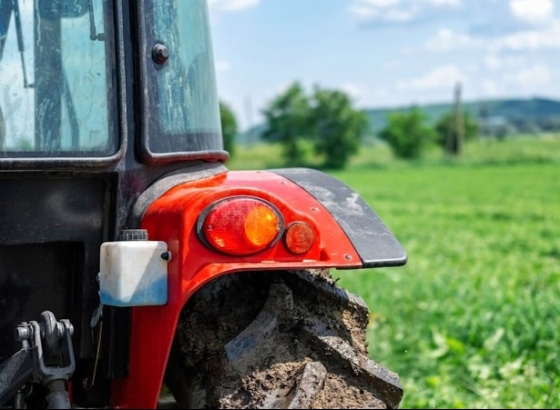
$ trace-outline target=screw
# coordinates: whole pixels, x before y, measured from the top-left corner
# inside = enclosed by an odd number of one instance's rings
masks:
[[[344,258],[349,261],[352,260],[352,256],[348,254],[345,254]]]
[[[172,258],[172,253],[169,251],[168,251],[161,254],[161,258],[166,261],[170,261]]]
[[[166,63],[168,60],[170,56],[169,50],[165,45],[161,44],[157,44],[153,47],[152,52],[152,57],[154,61],[158,64],[162,65]]]

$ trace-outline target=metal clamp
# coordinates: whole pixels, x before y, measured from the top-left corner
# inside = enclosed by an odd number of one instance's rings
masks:
[[[49,391],[47,398],[48,408],[71,408],[71,405],[65,383],[74,373],[76,365],[72,342],[73,327],[69,321],[65,319],[57,321],[53,313],[48,311],[42,313],[40,323],[33,321],[19,325],[16,330],[16,339],[22,343],[22,350],[31,352],[33,381],[43,384]]]
[[[21,342],[25,346],[26,342],[31,345],[33,360],[33,374],[36,381],[43,383],[48,383],[55,380],[67,380],[71,377],[75,370],[75,360],[72,342],[73,327],[69,321],[65,319],[57,322],[54,316],[51,312],[43,312],[41,320],[41,327],[37,321],[32,321],[28,323],[22,323],[17,329],[16,334],[17,340]],[[46,364],[45,359],[54,363],[50,366]],[[44,349],[42,339],[45,341],[46,349]]]

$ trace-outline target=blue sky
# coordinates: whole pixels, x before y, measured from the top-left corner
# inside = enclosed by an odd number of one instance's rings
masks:
[[[294,81],[299,81],[310,91],[313,85],[344,90],[352,95],[357,106],[362,108],[381,107],[448,101],[452,99],[454,83],[462,81],[464,99],[515,97],[560,97],[560,0],[209,0],[219,96],[233,107],[242,129],[261,120],[260,111],[270,100]]]

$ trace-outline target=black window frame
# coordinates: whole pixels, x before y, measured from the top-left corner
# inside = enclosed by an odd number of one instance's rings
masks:
[[[140,137],[138,143],[138,149],[142,161],[149,164],[158,164],[179,161],[191,161],[196,160],[225,162],[229,156],[228,152],[223,150],[223,145],[221,133],[211,133],[164,135],[166,139],[171,139],[170,147],[182,145],[185,149],[166,152],[157,152],[151,148],[157,143],[153,140],[164,134],[162,130],[158,113],[156,109],[158,102],[158,86],[157,75],[163,66],[154,61],[152,54],[152,50],[156,44],[164,44],[163,40],[155,37],[153,27],[155,27],[153,8],[153,2],[158,0],[140,0],[136,2],[136,20],[138,24],[139,41],[138,45],[139,49],[137,53],[141,92],[140,105]],[[173,58],[171,49],[169,58]]]
[[[123,30],[122,23],[122,12],[118,6],[120,2],[115,0],[104,0],[107,4],[105,8],[105,16],[104,39],[106,54],[106,68],[108,84],[112,94],[107,98],[108,110],[108,131],[110,139],[115,139],[114,150],[109,153],[76,151],[73,156],[71,150],[49,155],[45,153],[29,151],[15,152],[5,152],[0,155],[0,170],[33,169],[94,169],[105,168],[116,163],[124,157],[127,143],[125,135],[121,133],[119,116],[121,104],[119,80],[122,76],[121,69],[117,55],[121,55]]]

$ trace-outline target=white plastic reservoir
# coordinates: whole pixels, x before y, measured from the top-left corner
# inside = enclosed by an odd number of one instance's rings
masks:
[[[145,306],[158,306],[167,304],[168,292],[167,267],[170,256],[166,243],[158,241],[121,241],[102,243],[100,251],[100,292],[101,304],[120,307]]]

